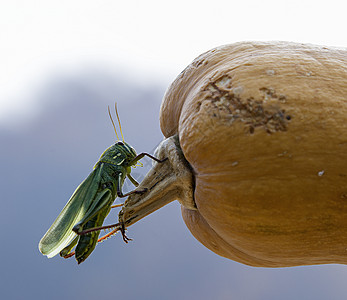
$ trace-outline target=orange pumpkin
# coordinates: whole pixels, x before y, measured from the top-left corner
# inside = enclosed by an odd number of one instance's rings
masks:
[[[120,221],[127,226],[176,198],[181,202],[184,221],[191,232],[201,243],[217,254],[248,265],[266,267],[274,267],[334,263],[347,263],[347,106],[347,50],[284,42],[242,42],[212,49],[195,59],[177,78],[168,89],[162,103],[160,115],[161,129],[169,144],[164,142],[157,154],[170,159],[162,164],[156,164],[138,188],[146,187],[148,191],[141,195],[130,195],[120,215]]]

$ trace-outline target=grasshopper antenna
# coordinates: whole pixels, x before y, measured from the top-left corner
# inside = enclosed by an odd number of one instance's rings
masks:
[[[117,109],[117,104],[115,101],[115,107],[116,115],[118,120],[120,131],[122,138],[123,143],[124,141],[124,137],[122,131],[120,120]]]
[[[108,105],[108,113],[114,129],[118,142],[119,140],[119,139],[116,129],[113,119],[111,115],[110,109]],[[118,114],[118,112],[117,115],[117,116],[119,122]],[[124,137],[123,140],[124,142]],[[117,112],[117,110],[115,111]],[[122,136],[123,138],[123,135]]]

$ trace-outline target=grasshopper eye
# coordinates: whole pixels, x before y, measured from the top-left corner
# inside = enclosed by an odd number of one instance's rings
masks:
[[[124,143],[120,141],[119,141],[115,144],[120,145],[124,145]]]

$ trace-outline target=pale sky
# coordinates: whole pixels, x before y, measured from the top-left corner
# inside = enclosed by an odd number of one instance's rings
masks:
[[[104,67],[116,73],[124,73],[127,77],[144,78],[150,83],[160,83],[168,85],[190,61],[203,52],[219,45],[246,40],[283,40],[319,44],[331,46],[347,47],[346,20],[346,12],[345,1],[335,0],[320,2],[316,0],[292,0],[288,1],[274,0],[254,0],[232,1],[228,0],[198,1],[179,0],[167,2],[162,0],[130,1],[104,0],[94,1],[87,0],[33,1],[16,0],[18,1],[1,1],[0,9],[0,124],[8,121],[16,116],[22,117],[35,110],[35,91],[41,87],[49,77],[58,74],[78,71],[89,65]]]

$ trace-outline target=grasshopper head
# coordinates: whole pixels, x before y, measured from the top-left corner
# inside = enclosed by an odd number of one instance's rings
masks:
[[[137,155],[137,154],[134,148],[127,143],[122,141],[118,141],[114,146],[116,147],[118,151],[122,153],[126,156],[126,160],[129,162],[133,160]]]
[[[136,152],[133,147],[132,147],[128,144],[126,142],[118,141],[104,151],[99,160],[99,162],[102,162],[121,166],[128,167],[131,162],[137,156]]]

